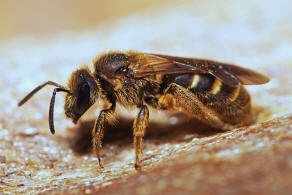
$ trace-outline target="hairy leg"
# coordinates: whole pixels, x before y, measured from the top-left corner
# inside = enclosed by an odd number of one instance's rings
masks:
[[[104,110],[101,111],[98,117],[95,121],[94,127],[92,131],[92,143],[94,152],[96,155],[98,159],[99,165],[102,169],[103,167],[101,160],[101,156],[100,153],[102,145],[102,140],[104,133],[104,124],[105,120],[108,120],[112,115],[115,109],[111,108],[110,109]]]
[[[216,112],[211,109],[206,107],[198,98],[195,94],[186,88],[174,83],[173,83],[166,89],[165,94],[162,98],[167,97],[167,94],[171,94],[174,99],[175,105],[175,106],[181,108],[192,116],[205,123],[215,128],[225,130],[230,130],[234,128],[234,126],[224,122],[219,118]],[[160,102],[160,103],[165,105],[165,100],[162,99],[158,101]]]
[[[140,110],[134,121],[133,126],[134,143],[135,155],[135,167],[137,170],[140,166],[140,158],[143,153],[143,138],[145,134],[146,128],[148,127],[149,121],[149,112],[148,108],[144,105],[143,105]]]

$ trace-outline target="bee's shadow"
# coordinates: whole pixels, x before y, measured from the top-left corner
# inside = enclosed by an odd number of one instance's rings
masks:
[[[214,129],[210,127],[203,124],[197,120],[184,117],[184,119],[175,124],[164,124],[157,122],[150,122],[150,123],[145,136],[145,140],[150,141],[154,144],[174,142],[178,142],[187,141],[195,137],[205,137],[210,136],[222,131]],[[119,142],[119,144],[132,144],[133,140],[133,129],[132,131],[133,120],[119,117],[117,125],[113,125],[105,124],[103,143],[103,145],[112,144],[115,142]],[[85,154],[91,151],[91,141],[92,137],[91,132],[95,121],[83,121],[73,128],[69,130],[74,132],[69,141],[71,147],[73,151],[79,154]]]

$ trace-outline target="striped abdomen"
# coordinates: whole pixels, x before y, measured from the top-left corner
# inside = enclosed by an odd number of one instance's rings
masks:
[[[176,83],[188,89],[195,94],[202,103],[204,107],[199,109],[203,109],[206,107],[213,110],[221,120],[229,124],[235,124],[241,126],[250,123],[251,119],[251,100],[249,95],[245,88],[241,85],[237,87],[233,87],[228,85],[224,83],[220,80],[212,75],[208,74],[185,74],[174,77],[172,82]]]

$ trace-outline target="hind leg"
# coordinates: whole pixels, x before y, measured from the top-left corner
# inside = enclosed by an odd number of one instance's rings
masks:
[[[195,94],[186,88],[174,83],[173,83],[165,90],[165,95],[160,98],[159,101],[161,107],[166,107],[170,105],[172,106],[174,105],[177,107],[181,108],[185,111],[192,116],[205,123],[217,129],[228,130],[235,128],[234,126],[224,122],[219,118],[217,113],[211,109],[205,106],[198,98]],[[173,100],[169,101],[171,100],[168,98],[173,98]],[[168,97],[170,93],[171,97]]]

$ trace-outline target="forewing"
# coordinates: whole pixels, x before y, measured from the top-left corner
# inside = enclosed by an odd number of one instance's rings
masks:
[[[135,63],[132,63],[129,67],[132,71],[132,75],[135,77],[141,77],[149,75],[162,74],[174,74],[195,73],[199,74],[208,73],[213,75],[221,80],[225,83],[231,86],[238,86],[240,83],[246,85],[262,84],[268,82],[269,78],[261,74],[249,69],[244,68],[229,64],[217,62],[209,60],[192,58],[175,57],[173,56],[154,54],[143,54],[138,57]]]
[[[242,84],[247,85],[256,85],[263,84],[269,82],[270,79],[266,76],[253,70],[236,66],[235,65],[225,64],[224,66],[224,70],[231,73],[237,77]]]
[[[154,54],[143,54],[138,56],[134,63],[133,63],[128,67],[133,71],[132,73],[134,77],[141,77],[149,75],[160,74],[173,74],[192,73],[196,71],[201,71],[194,66],[190,64],[187,64],[164,57]]]

